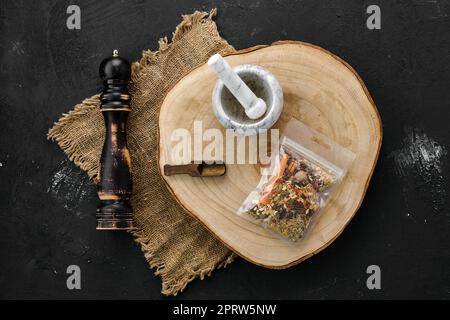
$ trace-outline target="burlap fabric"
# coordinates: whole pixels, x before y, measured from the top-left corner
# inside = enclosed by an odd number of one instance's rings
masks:
[[[216,25],[212,19],[217,11],[213,10],[209,13],[199,12],[184,16],[182,21],[177,27],[169,44],[167,38],[159,40],[159,48],[157,52],[145,51],[140,61],[133,64],[132,73],[129,89],[132,96],[132,110],[128,124],[128,143],[132,158],[134,188],[132,202],[137,230],[132,232],[136,242],[140,245],[145,256],[151,267],[156,269],[155,274],[160,275],[162,279],[162,293],[166,295],[174,295],[183,290],[188,283],[197,277],[203,278],[217,268],[225,266],[234,259],[234,255],[199,223],[186,212],[168,190],[157,168],[158,128],[158,119],[161,103],[168,92],[181,78],[206,61],[213,54],[234,49],[219,35]],[[49,130],[48,138],[56,141],[70,159],[93,179],[96,177],[104,135],[103,118],[100,111],[99,94],[85,100],[64,116]]]

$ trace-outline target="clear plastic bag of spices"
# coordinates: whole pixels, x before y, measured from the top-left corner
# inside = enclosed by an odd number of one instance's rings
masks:
[[[275,155],[268,175],[263,175],[255,190],[251,192],[239,209],[238,214],[261,224],[268,229],[294,242],[304,237],[306,232],[317,218],[344,178],[355,156],[351,151],[343,147],[331,139],[307,126],[298,120],[292,119],[286,126],[280,139],[278,151]]]

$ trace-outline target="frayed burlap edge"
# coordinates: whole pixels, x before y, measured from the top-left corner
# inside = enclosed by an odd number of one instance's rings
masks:
[[[233,252],[222,261],[198,270],[193,270],[188,274],[167,274],[164,262],[155,256],[155,248],[148,237],[142,235],[141,230],[135,228],[131,233],[135,242],[139,244],[144,255],[151,268],[155,268],[155,275],[162,276],[162,286],[161,293],[165,295],[177,295],[178,292],[182,292],[188,283],[199,277],[202,281],[206,276],[210,276],[215,269],[224,268],[229,264],[235,260],[236,256]],[[71,140],[61,130],[65,124],[71,121],[75,118],[88,112],[94,108],[99,108],[100,104],[100,94],[94,96],[86,99],[80,104],[77,104],[74,109],[62,116],[49,131],[47,135],[47,139],[55,141],[74,164],[86,172],[90,178],[95,180],[98,173],[98,167],[86,161],[81,153],[77,153]],[[204,12],[196,11],[190,15],[182,15],[182,21],[176,28],[169,43],[167,36],[159,40],[159,49],[156,51],[147,50],[143,52],[140,61],[132,63],[132,72],[131,81],[136,81],[145,70],[146,66],[157,62],[159,55],[170,48],[174,43],[199,24],[206,23],[213,23],[212,18],[217,14],[217,9],[213,9],[209,12]]]
[[[217,9],[215,8],[208,12],[195,11],[192,15],[182,15],[182,22],[178,25],[173,33],[171,42],[169,42],[167,36],[159,39],[159,49],[156,51],[147,50],[142,52],[142,56],[140,60],[132,64],[132,73],[131,80],[134,81],[138,79],[145,67],[156,62],[159,55],[168,49],[178,40],[183,37],[183,35],[192,30],[196,25],[204,23],[209,23],[213,22],[212,18],[217,14]]]
[[[47,138],[48,139],[56,142],[72,162],[81,169],[87,172],[88,176],[94,180],[98,172],[98,167],[85,160],[82,153],[76,153],[75,146],[70,138],[60,131],[66,123],[71,122],[74,118],[87,113],[92,109],[98,108],[100,104],[100,95],[98,94],[94,96],[83,100],[82,103],[76,105],[73,110],[63,114],[61,118],[56,122],[54,124],[52,128],[48,131]]]
[[[202,280],[207,276],[211,276],[212,272],[217,269],[224,268],[228,265],[233,262],[236,257],[236,254],[232,253],[225,259],[217,264],[213,264],[205,268],[197,270],[193,270],[188,274],[184,274],[181,276],[177,276],[173,274],[168,274],[165,269],[165,263],[154,255],[154,249],[150,240],[146,237],[140,237],[138,229],[131,232],[135,241],[140,245],[146,259],[150,266],[155,269],[154,275],[163,277],[161,293],[165,295],[172,295],[176,296],[178,292],[182,292],[187,285],[189,283],[198,277]]]

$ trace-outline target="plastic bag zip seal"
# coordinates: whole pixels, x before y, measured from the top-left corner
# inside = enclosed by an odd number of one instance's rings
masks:
[[[341,179],[345,175],[345,171],[312,151],[308,149],[297,143],[291,139],[283,135],[280,142],[281,147],[285,146],[287,150],[288,150],[298,156],[305,158],[305,159],[314,163],[320,167],[324,168],[337,179]]]

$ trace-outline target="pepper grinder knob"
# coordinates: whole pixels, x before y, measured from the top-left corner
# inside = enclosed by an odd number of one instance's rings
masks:
[[[114,49],[113,56],[102,61],[99,68],[99,73],[104,85],[104,89],[100,97],[101,101],[101,111],[104,117],[105,131],[105,138],[101,156],[97,189],[100,202],[96,212],[97,230],[128,230],[133,228],[132,210],[130,199],[132,193],[131,160],[126,138],[126,124],[130,110],[130,97],[127,88],[131,73],[131,66],[129,62],[119,56],[118,51]]]
[[[115,49],[113,52],[113,56],[105,59],[101,63],[99,69],[99,74],[103,81],[114,80],[121,80],[125,82],[129,81],[131,73],[131,67],[129,62],[125,59],[119,56],[118,50]]]

